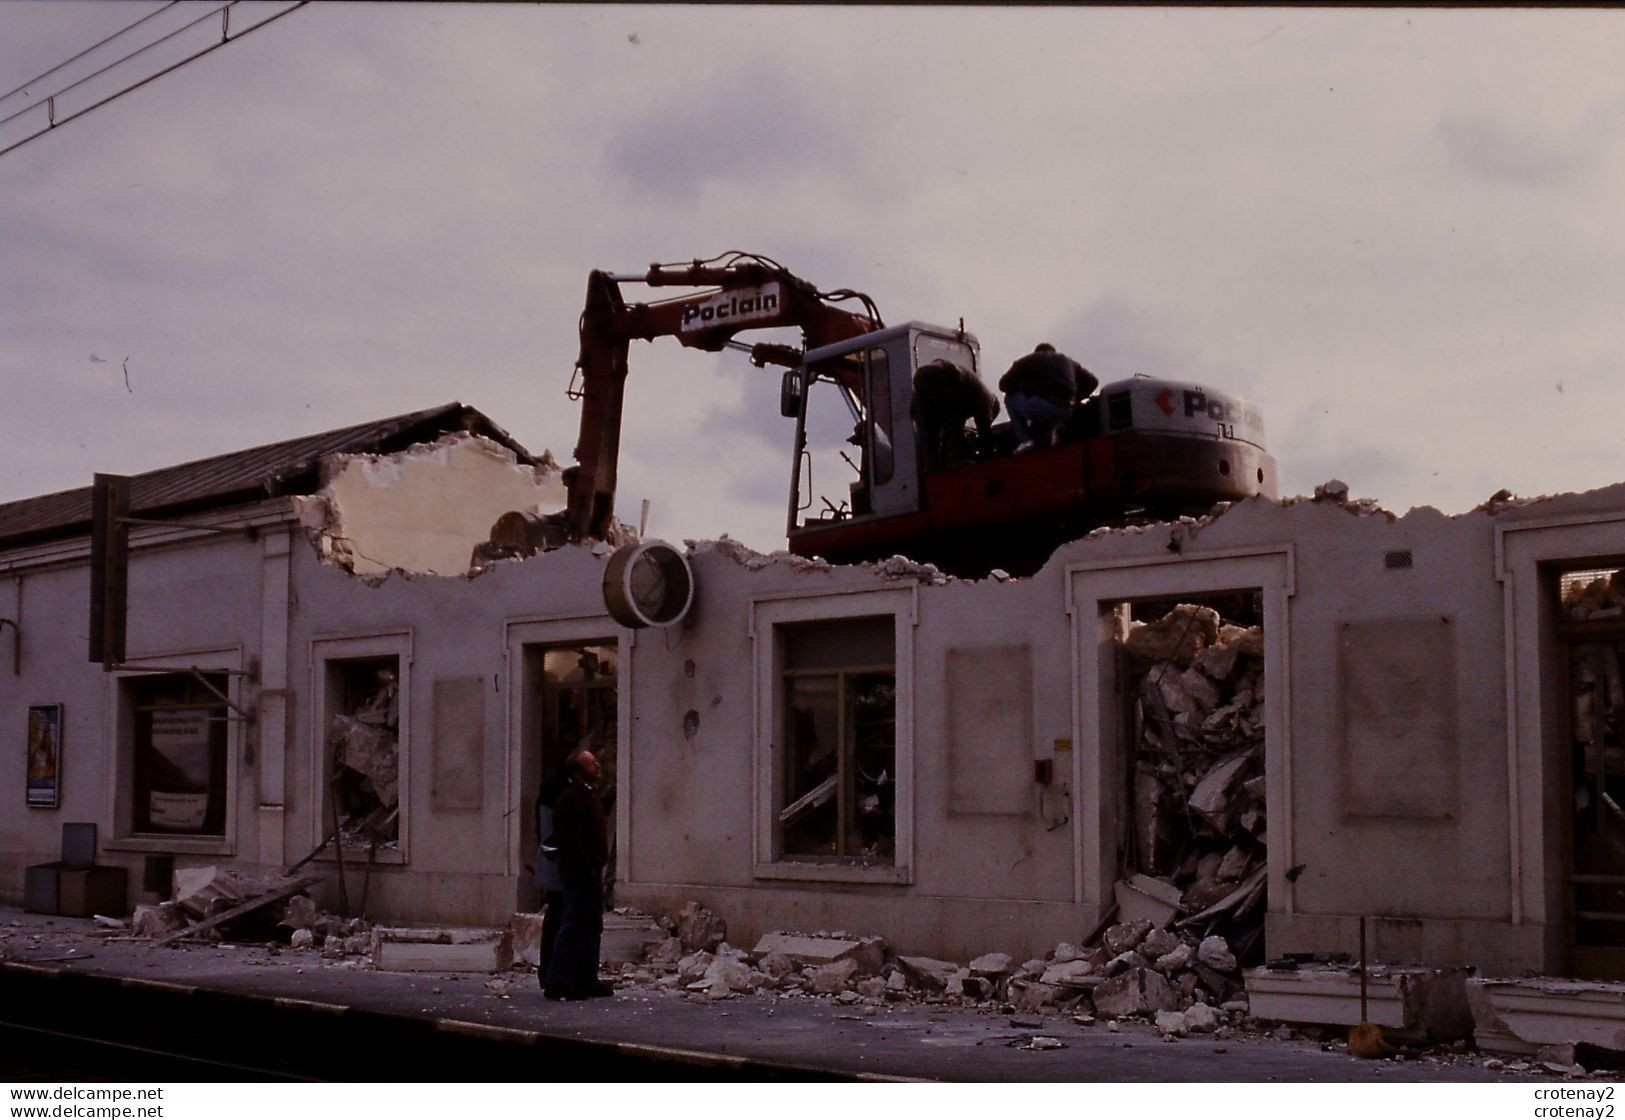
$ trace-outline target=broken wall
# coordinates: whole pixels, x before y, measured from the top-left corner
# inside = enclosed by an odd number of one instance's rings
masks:
[[[298,500],[301,519],[326,557],[358,575],[373,575],[395,569],[422,574],[459,575],[467,573],[474,547],[488,539],[494,522],[506,512],[547,513],[563,508],[567,498],[559,469],[546,454],[538,467],[520,463],[512,451],[487,437],[459,432],[391,455],[338,455],[324,463],[324,485],[316,495]]]
[[[571,547],[517,561],[498,561],[474,579],[355,578],[308,549],[299,549],[293,567],[300,600],[290,628],[291,674],[303,694],[291,732],[290,787],[298,793],[298,807],[289,814],[285,849],[289,862],[304,855],[327,835],[332,826],[323,787],[331,724],[323,694],[333,663],[370,665],[378,657],[397,657],[398,837],[392,846],[346,848],[344,855],[348,894],[356,900],[366,884],[369,916],[390,920],[478,924],[504,922],[517,907],[533,851],[522,843],[534,793],[534,773],[521,770],[534,746],[525,739],[523,664],[512,635],[559,618],[586,638],[617,644],[621,634],[605,613],[600,590],[606,558],[584,547]],[[329,849],[313,862],[329,879],[316,893],[323,906],[336,907],[337,862]]]

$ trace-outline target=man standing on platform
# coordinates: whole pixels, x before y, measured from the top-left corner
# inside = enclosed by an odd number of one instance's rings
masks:
[[[603,871],[608,855],[607,821],[595,786],[601,767],[592,752],[584,748],[574,751],[565,761],[569,779],[559,796],[553,812],[553,843],[563,885],[563,916],[547,967],[544,990],[548,999],[580,1000],[613,993],[613,989],[597,979],[604,908]]]

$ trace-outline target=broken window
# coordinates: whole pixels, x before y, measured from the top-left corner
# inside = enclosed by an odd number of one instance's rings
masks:
[[[187,672],[129,678],[120,684],[131,718],[132,752],[130,821],[132,832],[217,836],[225,833],[228,711],[217,695],[226,691],[227,679],[224,674],[205,674],[201,680]]]
[[[329,826],[346,846],[395,847],[399,838],[400,659],[395,655],[327,661]]]
[[[787,860],[891,864],[895,854],[896,696],[893,618],[882,616],[781,626],[784,742],[778,815],[778,853]]]
[[[1582,975],[1625,976],[1625,686],[1621,666],[1625,642],[1625,569],[1577,569],[1560,574],[1561,634],[1564,646],[1563,669],[1567,684],[1566,721],[1569,752],[1571,824],[1570,839],[1570,901],[1576,972]]]
[[[1264,656],[1262,613],[1256,593],[1245,592],[1210,597],[1207,602],[1145,602],[1120,606],[1121,677],[1128,750],[1125,769],[1127,811],[1120,839],[1125,872],[1139,888],[1169,902],[1206,932],[1223,932],[1243,957],[1261,939],[1266,883]]]

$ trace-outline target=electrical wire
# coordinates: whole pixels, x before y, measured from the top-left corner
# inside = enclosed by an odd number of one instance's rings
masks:
[[[272,23],[308,4],[311,0],[297,0],[289,7],[247,28],[233,36],[226,29],[229,25],[229,10],[242,0],[232,2],[139,49],[64,89],[47,100],[48,112],[56,97],[165,42],[201,23],[223,13],[222,36],[220,40],[102,99],[59,120],[52,118],[46,127],[0,150],[1,157],[48,133],[156,80],[216,50]],[[0,120],[0,126],[40,106],[36,105]]]
[[[239,0],[232,1],[190,21],[173,31],[141,47],[73,82],[45,98],[47,103],[101,76],[148,51],[173,39],[212,19],[235,5]],[[39,108],[41,103],[36,103],[0,119],[0,127]]]
[[[170,0],[169,3],[89,47],[4,94],[0,94],[0,102],[4,101],[86,56],[96,50],[131,31],[180,3],[180,0]]]

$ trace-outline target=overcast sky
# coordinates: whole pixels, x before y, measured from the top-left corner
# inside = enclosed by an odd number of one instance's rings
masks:
[[[1142,372],[1205,383],[1257,402],[1287,495],[1336,477],[1399,513],[1418,504],[1461,513],[1504,486],[1524,496],[1589,488],[1625,479],[1619,378],[1625,318],[1625,15],[1611,11],[487,6],[318,4],[303,9],[0,158],[0,501],[88,484],[93,471],[128,473],[457,400],[479,407],[530,448],[570,461],[578,413],[566,396],[586,275],[745,249],[770,255],[822,287],[866,290],[888,320],[959,321],[980,337],[988,380],[1044,338],[1109,380]],[[652,532],[672,539],[730,534],[763,549],[781,547],[791,430],[776,411],[776,378],[736,354],[700,355],[669,341],[634,343],[621,471],[621,516],[653,499]],[[0,4],[0,93],[21,84],[161,4],[82,2]],[[0,103],[4,117],[60,83],[67,72]],[[169,28],[219,5],[181,5],[150,24]],[[0,146],[37,126],[38,115],[0,126]],[[262,17],[241,7],[233,30]]]

